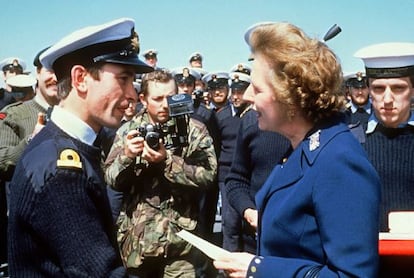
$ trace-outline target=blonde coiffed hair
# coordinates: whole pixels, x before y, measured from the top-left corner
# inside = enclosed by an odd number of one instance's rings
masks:
[[[331,117],[332,115],[344,110],[346,101],[340,90],[343,78],[342,73],[341,66],[335,54],[323,42],[309,37],[299,28],[289,23],[279,22],[281,23],[269,23],[257,26],[252,32],[249,39],[249,43],[253,59],[255,54],[263,55],[273,70],[269,73],[271,77],[276,99],[287,106],[289,116],[292,117],[300,110],[303,115],[315,123],[323,119]]]

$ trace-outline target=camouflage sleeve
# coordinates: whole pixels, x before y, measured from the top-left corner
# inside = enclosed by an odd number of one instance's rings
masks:
[[[126,186],[127,177],[131,175],[133,171],[133,167],[135,160],[128,157],[124,154],[124,138],[127,125],[123,125],[117,132],[112,146],[103,166],[104,170],[104,174],[106,183],[113,188],[120,191],[124,191]]]
[[[212,184],[212,182],[215,178],[217,170],[217,161],[212,138],[211,138],[205,125],[197,120],[190,119],[188,139],[189,139],[189,146],[184,148],[181,156],[168,153],[166,161],[166,165],[164,174],[167,179],[173,183],[194,187],[206,187]]]

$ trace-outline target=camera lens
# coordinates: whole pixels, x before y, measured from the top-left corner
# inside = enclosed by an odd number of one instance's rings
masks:
[[[158,132],[147,132],[145,139],[147,143],[152,149],[157,150],[159,149],[159,140],[160,136]]]

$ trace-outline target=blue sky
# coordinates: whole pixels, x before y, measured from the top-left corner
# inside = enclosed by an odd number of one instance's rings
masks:
[[[1,41],[0,60],[10,56],[19,56],[29,64],[29,70],[33,70],[32,61],[37,52],[75,30],[90,25],[100,24],[121,17],[130,17],[136,21],[136,30],[140,36],[142,50],[153,48],[158,50],[159,66],[171,68],[187,65],[189,54],[200,51],[204,57],[204,69],[209,70],[228,70],[234,65],[240,62],[247,62],[249,50],[243,38],[245,30],[253,24],[263,21],[288,21],[300,27],[310,36],[322,38],[325,32],[335,23],[342,27],[342,32],[328,43],[340,59],[345,72],[355,71],[363,68],[361,61],[352,56],[357,50],[370,44],[393,41],[414,41],[414,0],[319,0],[284,0],[211,0],[205,1],[195,0],[153,1],[133,0],[65,0],[23,0],[19,1],[3,1],[0,5],[2,12],[0,34]]]

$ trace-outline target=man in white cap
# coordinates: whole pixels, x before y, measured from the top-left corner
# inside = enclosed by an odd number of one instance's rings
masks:
[[[344,76],[346,94],[348,101],[348,105],[349,107],[347,111],[349,115],[349,124],[361,124],[364,131],[366,130],[367,123],[369,118],[371,114],[371,103],[367,83],[367,79],[365,73],[361,71]]]
[[[203,66],[203,59],[202,55],[198,52],[195,52],[190,55],[189,60],[190,67],[197,68],[202,68]]]
[[[40,61],[43,66],[54,71],[58,81],[58,94],[61,102],[53,108],[50,121],[31,141],[25,150],[17,165],[11,183],[9,223],[9,265],[11,277],[23,277],[37,275],[49,277],[64,276],[75,277],[124,277],[126,273],[121,261],[116,241],[114,225],[106,192],[106,187],[100,166],[100,148],[93,145],[98,133],[103,126],[114,127],[119,126],[125,110],[135,91],[133,84],[136,73],[151,72],[152,68],[138,59],[139,44],[132,19],[123,18],[100,25],[83,28],[65,37],[44,52],[40,57]]]
[[[414,116],[410,108],[411,100],[414,93],[414,43],[384,43],[366,47],[358,51],[355,56],[361,58],[365,65],[373,111],[367,127],[365,147],[369,157],[380,175],[382,187],[382,200],[380,209],[380,232],[388,232],[388,214],[392,211],[405,211],[414,210],[414,189],[413,185],[414,175],[414,161],[413,157],[414,149]]]
[[[223,71],[213,71],[202,77],[203,82],[207,85],[207,90],[209,94],[210,103],[209,104],[209,108],[215,111],[222,109],[227,105],[229,105],[229,99],[228,101],[229,91],[229,81],[230,77],[228,73]]]
[[[233,251],[239,251],[238,245],[240,240],[238,232],[239,222],[238,214],[229,204],[225,189],[225,179],[230,170],[234,154],[236,143],[238,129],[241,121],[241,118],[248,109],[248,103],[243,100],[243,95],[250,84],[250,70],[247,65],[239,64],[230,70],[229,77],[231,83],[230,88],[230,102],[221,109],[216,112],[220,133],[221,143],[221,147],[219,159],[219,165],[218,178],[221,197],[221,202],[223,242],[223,246],[226,250]],[[209,84],[211,85],[211,80]]]
[[[54,104],[48,104],[53,97],[53,103],[57,103],[57,95],[56,78],[53,73],[48,74],[48,71],[43,68],[38,61],[38,54],[34,60],[34,64],[37,68],[37,79],[36,94],[33,100],[26,101],[22,101],[33,97],[36,79],[29,75],[21,74],[13,76],[7,79],[7,83],[12,86],[10,95],[13,95],[16,100],[18,99],[17,94],[21,94],[23,98],[3,108],[0,112],[0,207],[0,231],[0,245],[5,247],[1,252],[7,253],[7,243],[6,239],[7,231],[7,212],[6,189],[10,180],[17,162],[28,143],[29,139],[35,136],[40,130],[44,126],[44,122],[39,123],[38,114],[41,113],[42,120],[48,107]],[[0,257],[0,262],[5,262],[4,258],[2,253]]]
[[[0,109],[4,108],[3,107],[16,101],[13,97],[13,95],[8,93],[11,91],[11,87],[6,82],[8,78],[19,74],[22,74],[26,68],[26,65],[24,61],[19,58],[15,57],[4,58],[0,63],[0,68],[2,69],[3,77],[3,81],[5,84],[5,88],[0,88]]]
[[[145,62],[149,65],[155,69],[157,68],[158,56],[158,51],[154,49],[149,49],[143,52],[143,57],[145,58]]]

